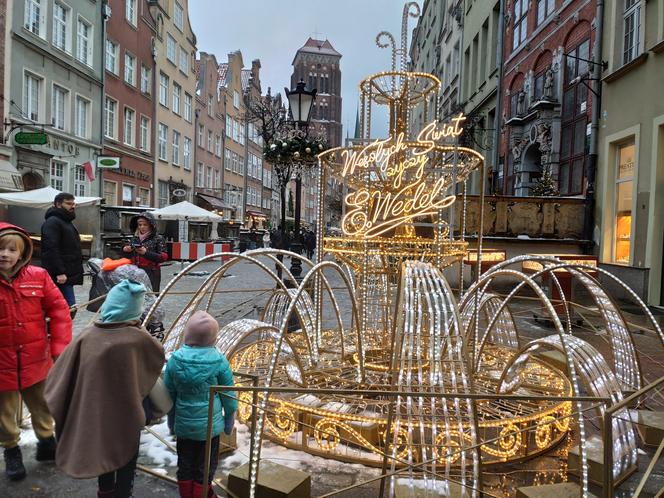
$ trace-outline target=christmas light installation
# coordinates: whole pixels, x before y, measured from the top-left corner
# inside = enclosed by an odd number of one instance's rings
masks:
[[[254,265],[275,287],[260,305],[256,296],[250,298],[264,309],[259,319],[242,319],[223,324],[217,347],[228,356],[234,371],[257,376],[261,387],[295,387],[307,389],[306,394],[260,392],[256,395],[258,414],[253,430],[249,496],[255,496],[262,440],[266,438],[284,446],[335,459],[380,467],[387,473],[400,470],[407,486],[435,491],[442,485],[459,485],[466,496],[479,496],[483,488],[481,466],[491,465],[493,473],[500,474],[503,464],[537,457],[564,441],[579,448],[582,465],[579,479],[581,494],[588,494],[588,468],[585,442],[594,429],[581,402],[568,400],[586,391],[618,402],[625,392],[642,387],[644,375],[627,323],[594,274],[600,273],[628,291],[664,344],[664,335],[643,302],[624,284],[604,270],[578,261],[564,262],[550,256],[494,257],[491,268],[482,274],[482,232],[473,256],[478,278],[460,297],[454,294],[443,273],[454,264],[461,265],[469,253],[465,236],[466,202],[457,202],[457,190],[475,170],[483,177],[483,155],[457,144],[465,119],[461,113],[442,123],[438,119],[440,80],[430,74],[406,71],[407,19],[419,15],[418,3],[408,2],[404,9],[400,47],[388,32],[376,37],[379,47],[392,47],[392,70],[370,76],[360,83],[360,138],[348,146],[318,154],[317,263],[285,250],[265,249],[208,256],[190,265],[165,287],[154,307],[169,296],[179,280],[206,261],[229,258],[209,275],[166,332],[164,346],[168,353],[180,345],[185,322],[196,309],[213,310],[221,298],[217,292],[228,272],[240,264]],[[572,331],[568,304],[563,297],[564,318],[541,287],[543,276],[559,289],[561,272],[567,272],[591,292],[611,347],[606,357]],[[530,342],[515,321],[512,306],[519,290],[529,288],[553,325],[549,336]],[[634,428],[625,412],[613,424],[614,476],[619,479],[634,469],[637,448]],[[343,179],[348,190],[341,237],[324,237],[325,187],[329,178]],[[300,259],[307,272],[298,288],[288,288],[273,268],[280,269],[286,280],[294,280],[279,256]],[[372,137],[372,117],[377,106],[386,107],[390,118],[388,139]],[[238,419],[248,424],[252,411],[252,394],[242,393]],[[491,287],[499,278],[510,278],[516,282],[506,297]],[[388,477],[387,496],[394,496],[403,481]],[[417,107],[426,124],[416,130],[412,114]],[[454,398],[423,397],[412,393],[454,393]],[[393,392],[394,396],[351,394],[368,391]],[[562,358],[558,364],[542,353],[552,350]],[[567,480],[567,474],[547,476],[547,482]],[[288,333],[292,318],[298,321],[298,330]],[[342,310],[341,295],[347,299],[348,308]]]

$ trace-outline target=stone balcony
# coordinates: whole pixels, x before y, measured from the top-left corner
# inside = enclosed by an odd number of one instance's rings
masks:
[[[487,239],[511,239],[536,241],[555,243],[567,243],[575,245],[586,243],[583,239],[584,211],[585,200],[580,198],[558,197],[530,197],[486,196],[483,233]],[[466,230],[467,238],[475,238],[479,228],[479,195],[467,196]],[[455,213],[457,225],[459,228],[462,211],[463,196],[458,196]]]

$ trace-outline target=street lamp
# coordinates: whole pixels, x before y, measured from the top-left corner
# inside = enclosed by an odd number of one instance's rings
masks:
[[[303,138],[308,137],[308,127],[314,102],[316,97],[317,89],[307,91],[305,87],[305,83],[302,78],[294,90],[289,90],[284,88],[289,104],[289,114],[295,126],[295,129],[302,133]],[[291,245],[291,251],[301,255],[302,250],[302,246],[300,234],[301,210],[301,168],[297,168],[295,183],[296,192],[295,201],[294,226],[294,240]],[[291,258],[291,272],[298,281],[302,271],[300,258]]]

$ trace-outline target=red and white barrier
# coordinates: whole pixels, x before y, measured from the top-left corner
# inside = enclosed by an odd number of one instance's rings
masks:
[[[189,261],[194,261],[208,255],[223,252],[231,252],[231,244],[208,243],[172,242],[172,260]],[[229,259],[229,256],[225,256],[221,258],[224,262]]]

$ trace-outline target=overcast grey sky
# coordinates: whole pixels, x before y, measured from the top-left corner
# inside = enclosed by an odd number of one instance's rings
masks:
[[[226,62],[228,53],[237,49],[241,50],[245,67],[250,67],[253,59],[261,59],[261,81],[264,94],[270,86],[273,93],[282,92],[284,87],[289,86],[294,54],[311,37],[328,40],[341,55],[344,138],[348,132],[353,137],[358,99],[358,82],[369,74],[390,69],[390,49],[379,49],[374,42],[378,32],[386,30],[392,33],[399,43],[401,17],[404,4],[404,0],[239,0],[189,0],[191,25],[196,35],[198,50],[214,54],[219,62]],[[376,122],[375,136],[386,136],[386,125],[382,131]],[[410,17],[409,34],[417,21]]]

